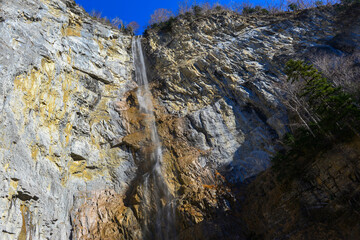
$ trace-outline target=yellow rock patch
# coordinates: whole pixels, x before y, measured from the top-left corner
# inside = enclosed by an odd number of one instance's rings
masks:
[[[8,170],[10,165],[8,164],[10,163],[6,163],[4,167],[4,170],[7,171]]]
[[[83,179],[87,181],[92,180],[94,177],[103,175],[104,173],[104,169],[97,168],[93,169],[86,168],[88,167],[87,162],[84,160],[80,161],[71,161],[69,164],[69,172],[72,177],[75,177]]]
[[[17,192],[18,183],[19,182],[11,179],[10,181],[9,194],[9,199],[11,199],[13,195]]]
[[[70,16],[69,23],[62,26],[61,32],[63,36],[70,36],[81,37],[82,23],[81,19],[72,14]]]
[[[25,216],[26,212],[30,211],[29,210],[25,205],[21,205],[20,208],[22,216],[22,226],[21,231],[19,235],[18,240],[26,240],[27,231],[26,226],[26,221]]]
[[[36,161],[37,159],[38,154],[39,152],[39,148],[34,144],[32,145],[31,146],[31,155],[33,160]]]

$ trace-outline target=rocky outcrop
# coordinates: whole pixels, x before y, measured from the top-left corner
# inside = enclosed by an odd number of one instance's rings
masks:
[[[72,235],[73,239],[82,239],[86,240],[101,239],[142,239],[142,233],[138,221],[133,212],[130,208],[126,207],[122,200],[124,196],[112,190],[103,190],[99,191],[84,193],[76,199],[79,200],[74,204],[74,208],[78,210],[73,215],[72,221],[73,229]]]
[[[133,156],[126,146],[116,147],[121,138],[127,135],[126,121],[118,107],[123,103],[124,94],[137,86],[132,80],[131,36],[91,18],[71,0],[54,1],[49,0],[14,1],[1,1],[0,44],[0,172],[1,181],[0,198],[0,239],[68,239],[74,236],[72,229],[80,225],[72,225],[70,214],[74,210],[74,201],[79,205],[83,195],[92,198],[92,192],[96,202],[98,191],[109,189],[116,190],[117,194],[123,195],[135,172]]]
[[[180,239],[187,239],[191,236],[197,236],[196,240],[213,238],[232,239],[245,237],[243,223],[236,221],[229,222],[228,219],[239,219],[241,215],[237,213],[242,197],[242,182],[264,170],[269,166],[271,157],[279,148],[279,141],[288,130],[288,112],[284,104],[286,93],[281,89],[284,80],[283,65],[289,58],[304,57],[310,58],[314,54],[342,54],[341,50],[329,45],[333,39],[342,37],[342,22],[337,18],[344,14],[339,6],[311,9],[296,13],[283,13],[273,16],[241,16],[228,11],[215,11],[196,14],[186,14],[147,31],[145,43],[150,67],[149,73],[152,77],[153,91],[158,102],[155,109],[158,120],[159,133],[164,140],[164,147],[175,163],[174,180],[170,180],[179,199],[178,203]],[[216,184],[219,179],[223,179],[221,185]],[[358,28],[355,23],[350,31]],[[216,233],[209,229],[217,229]]]
[[[287,126],[288,121],[286,109],[282,102],[281,82],[283,78],[282,67],[285,60],[308,51],[311,47],[324,44],[336,35],[333,22],[336,8],[325,8],[306,11],[299,14],[285,13],[274,16],[264,16],[244,17],[228,11],[223,11],[183,16],[161,28],[150,29],[147,33],[147,50],[152,71],[155,93],[167,113],[187,119],[186,129],[188,142],[200,150],[209,152],[205,162],[226,170],[231,182],[238,182],[255,175],[269,166],[269,159],[276,150],[276,141],[288,131]]]
[[[154,113],[163,148],[163,174],[169,190],[176,200],[176,234],[179,239],[246,239],[248,234],[260,237],[281,237],[287,234],[306,234],[309,225],[302,225],[323,202],[327,203],[326,211],[332,206],[347,210],[349,206],[356,207],[358,174],[336,160],[312,166],[309,177],[320,173],[320,179],[296,183],[293,192],[284,192],[271,173],[264,173],[251,185],[243,210],[239,208],[245,194],[244,183],[269,167],[271,156],[281,147],[278,141],[287,132],[288,113],[283,101],[285,94],[281,89],[283,62],[294,56],[305,56],[324,50],[338,53],[347,47],[346,42],[357,43],[357,34],[344,39],[334,18],[338,13],[338,7],[324,7],[296,13],[282,13],[275,16],[242,16],[223,10],[193,15],[188,14],[149,30],[143,40],[153,94]],[[145,194],[139,181],[150,166],[146,159],[153,150],[147,125],[147,116],[139,110],[131,49],[131,35],[90,17],[71,0],[0,1],[0,157],[0,239],[144,239],[143,225],[145,221],[141,203]],[[294,210],[286,210],[288,196],[305,203]],[[338,193],[351,203],[347,205],[331,200]],[[358,153],[350,150],[346,163],[352,162]],[[327,237],[336,236],[338,229],[333,228]],[[280,196],[284,197],[266,208],[269,199],[275,202]],[[354,190],[355,195],[346,195],[346,189]],[[313,229],[324,228],[322,220]],[[345,227],[345,215],[341,215],[340,220]],[[329,159],[338,155],[329,152]],[[326,187],[339,190],[327,192]],[[277,224],[276,219],[285,220]],[[300,218],[302,223],[294,224]]]

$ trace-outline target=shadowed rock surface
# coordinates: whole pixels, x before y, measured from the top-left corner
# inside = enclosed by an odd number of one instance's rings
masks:
[[[358,239],[360,235],[360,228],[359,224],[360,190],[359,180],[360,166],[359,137],[349,142],[338,145],[315,157],[315,161],[309,166],[305,175],[288,185],[278,182],[274,173],[268,170],[257,177],[248,187],[246,200],[242,205],[242,216],[246,221],[249,231],[249,235],[256,239]]]

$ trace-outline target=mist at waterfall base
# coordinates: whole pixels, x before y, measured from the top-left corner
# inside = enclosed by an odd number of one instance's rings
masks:
[[[174,197],[171,194],[165,181],[162,166],[162,147],[157,130],[154,113],[151,94],[146,73],[146,69],[141,42],[141,37],[134,37],[132,43],[132,47],[136,82],[139,86],[136,93],[138,100],[140,111],[145,116],[145,127],[150,136],[150,152],[142,157],[141,161],[146,161],[142,164],[145,166],[145,173],[142,173],[140,184],[142,190],[143,188],[140,206],[143,216],[142,228],[144,239],[151,239],[164,240],[176,238]]]

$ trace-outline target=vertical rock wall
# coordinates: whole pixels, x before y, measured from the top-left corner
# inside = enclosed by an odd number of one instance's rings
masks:
[[[138,223],[144,220],[140,208],[143,191],[137,181],[147,166],[145,159],[151,148],[145,126],[146,118],[139,111],[135,91],[137,86],[133,80],[133,66],[131,56],[131,36],[90,17],[71,0],[13,0],[0,2],[0,223],[0,239],[142,239],[142,232]],[[171,192],[177,199],[177,226],[179,239],[243,239],[242,225],[237,214],[239,184],[243,181],[267,168],[271,157],[277,149],[279,139],[287,132],[288,114],[283,102],[284,94],[281,90],[283,64],[288,58],[322,50],[337,52],[335,43],[342,43],[334,18],[337,13],[336,7],[323,7],[294,14],[284,13],[274,16],[242,16],[226,11],[181,16],[176,20],[148,31],[143,42],[146,48],[156,121],[163,148],[165,179]]]
[[[312,54],[340,54],[330,42],[341,32],[337,20],[340,14],[340,8],[336,6],[310,9],[294,13],[287,12],[274,15],[263,15],[241,16],[232,12],[222,10],[183,15],[166,23],[160,24],[147,31],[145,44],[147,50],[153,89],[157,101],[156,108],[160,135],[163,139],[165,149],[164,157],[170,163],[168,181],[178,195],[179,239],[243,239],[243,230],[240,216],[236,212],[241,203],[241,182],[266,169],[270,164],[271,157],[278,149],[279,141],[288,130],[288,111],[285,105],[286,94],[281,86],[286,79],[282,70],[286,61],[292,58],[303,58]]]
[[[132,156],[126,147],[119,146],[122,137],[127,134],[126,123],[122,114],[126,101],[123,94],[136,86],[132,79],[131,36],[91,18],[71,0],[26,0],[0,1],[0,4],[0,142],[0,239],[69,239],[72,235],[70,212],[89,198],[99,196],[98,190],[115,189],[116,194],[123,194],[134,173],[134,165]]]
[[[333,15],[337,13],[333,7],[304,11],[298,14],[284,13],[273,16],[241,16],[235,13],[223,10],[184,15],[169,23],[161,25],[147,32],[147,50],[153,78],[154,91],[166,113],[186,120],[185,129],[187,141],[200,151],[206,151],[207,155],[202,162],[227,173],[229,181],[238,182],[255,175],[268,167],[271,156],[276,152],[277,141],[287,132],[288,116],[287,110],[283,103],[285,93],[281,91],[281,83],[284,79],[283,65],[287,59],[303,54],[313,47],[325,45],[327,41],[336,35]]]

